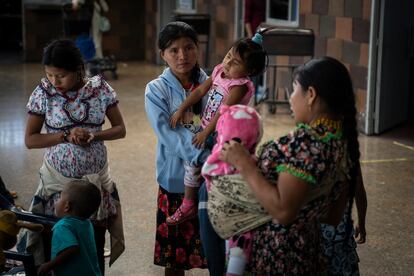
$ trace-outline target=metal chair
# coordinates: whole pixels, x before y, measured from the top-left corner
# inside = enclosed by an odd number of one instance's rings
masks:
[[[276,59],[271,57],[281,56],[301,56],[313,58],[314,54],[314,34],[312,30],[308,29],[285,29],[275,28],[264,30],[262,27],[261,31],[264,31],[263,36],[263,46],[269,56],[269,60],[274,60]],[[268,68],[270,69],[265,73],[265,77],[263,82],[266,87],[265,90],[266,96],[264,100],[269,106],[269,111],[272,115],[276,113],[276,104],[289,104],[289,98],[291,93],[291,89],[287,87],[284,88],[285,96],[284,94],[284,99],[279,99],[278,94],[279,89],[276,85],[277,75],[277,68],[288,68],[292,76],[293,70],[301,64],[285,64],[269,63]],[[267,87],[267,79],[272,75],[272,85]],[[255,104],[258,103],[255,94]]]

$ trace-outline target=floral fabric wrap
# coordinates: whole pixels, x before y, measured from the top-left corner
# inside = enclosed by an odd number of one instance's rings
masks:
[[[235,235],[240,234],[253,229],[271,220],[273,218],[263,208],[252,193],[249,186],[240,174],[234,174],[232,175],[227,175],[212,177],[212,183],[207,206],[208,214],[213,227],[219,236],[224,239],[227,239]]]

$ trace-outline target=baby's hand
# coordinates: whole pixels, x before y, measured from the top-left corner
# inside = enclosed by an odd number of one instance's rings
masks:
[[[176,128],[176,127],[178,123],[182,124],[183,122],[184,113],[179,110],[177,110],[171,117],[170,121],[170,125],[173,129]]]
[[[204,130],[196,134],[195,135],[192,140],[193,145],[195,145],[195,147],[200,149],[201,148],[203,147],[207,138],[209,134],[205,131]]]

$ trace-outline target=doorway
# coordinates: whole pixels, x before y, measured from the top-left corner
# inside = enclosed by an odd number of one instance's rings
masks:
[[[20,63],[22,59],[22,13],[21,0],[5,0],[0,2],[0,26],[2,26],[0,29],[0,36],[1,40],[0,47],[0,62],[9,64],[10,63]]]
[[[412,15],[414,11],[414,2],[410,0],[403,0],[399,1],[399,5],[393,4],[392,1],[381,0],[372,2],[370,48],[370,59],[368,79],[368,99],[366,129],[367,135],[376,134],[380,134],[396,126],[409,122],[413,122],[414,98],[414,89],[413,84],[414,68],[413,64],[414,54],[414,18]]]

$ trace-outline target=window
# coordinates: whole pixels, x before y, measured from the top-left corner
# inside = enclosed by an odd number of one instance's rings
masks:
[[[196,13],[196,7],[195,0],[176,0],[176,8],[175,12],[178,13]]]
[[[299,27],[299,5],[298,0],[267,0],[266,9],[266,23],[273,25],[291,27]]]

